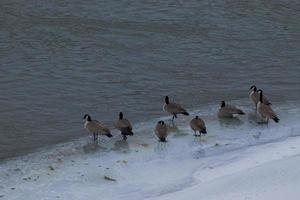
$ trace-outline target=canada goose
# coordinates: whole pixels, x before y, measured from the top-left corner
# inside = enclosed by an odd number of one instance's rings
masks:
[[[256,110],[257,109],[257,105],[259,101],[259,96],[257,88],[255,85],[253,85],[250,87],[251,93],[250,91],[249,97],[253,102],[255,106]],[[272,105],[266,97],[267,96],[263,95],[263,102],[267,105]]]
[[[195,133],[194,136],[201,136],[201,133],[205,134],[207,133],[205,123],[202,119],[197,116],[195,118],[190,121],[190,125],[192,129]],[[197,135],[197,132],[198,130],[200,135]]]
[[[226,104],[225,105],[225,101],[222,101],[221,103],[221,107],[218,112],[218,116],[222,118],[231,118],[238,114],[240,115],[244,115],[245,113],[240,109],[239,109],[232,105]]]
[[[128,135],[133,135],[132,128],[132,126],[128,119],[123,118],[123,114],[121,111],[119,114],[119,120],[115,123],[115,127],[119,130],[120,130],[124,140],[126,140]]]
[[[84,128],[90,132],[91,133],[93,133],[94,139],[94,143],[95,145],[98,141],[98,135],[106,135],[108,137],[112,137],[112,133],[111,135],[110,130],[98,121],[96,120],[92,120],[90,116],[91,115],[85,114],[83,118],[83,119],[87,119],[86,120],[84,124]]]
[[[258,90],[259,96],[259,101],[257,107],[257,112],[260,114],[261,118],[267,122],[268,122],[269,119],[273,119],[277,124],[279,121],[279,119],[276,114],[272,109],[270,105],[267,105],[263,103],[263,92],[262,90]]]
[[[168,134],[168,129],[167,125],[163,122],[165,121],[159,121],[156,126],[155,129],[155,133],[157,137],[158,137],[160,142],[166,142],[166,138]]]
[[[180,114],[187,115],[188,117],[189,113],[187,111],[178,104],[169,101],[169,97],[167,95],[165,98],[165,103],[163,107],[164,110],[172,115],[173,115],[172,120],[173,123],[175,117],[176,118],[177,118],[177,114]]]

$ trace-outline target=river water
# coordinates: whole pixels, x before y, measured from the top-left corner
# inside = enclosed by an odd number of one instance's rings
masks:
[[[165,95],[185,106],[189,111],[200,110],[213,105],[217,108],[221,100],[240,102],[247,102],[249,87],[254,84],[263,89],[273,104],[275,111],[277,106],[295,108],[300,99],[300,2],[289,0],[271,0],[237,1],[233,0],[143,1],[51,0],[42,1],[32,0],[1,0],[0,5],[0,128],[0,159],[23,155],[41,148],[88,136],[83,127],[82,117],[86,113],[112,127],[121,110],[135,125],[167,115],[161,110]],[[253,106],[249,100],[249,107]]]

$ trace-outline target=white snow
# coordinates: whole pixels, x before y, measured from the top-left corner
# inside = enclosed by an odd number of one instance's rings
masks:
[[[278,108],[279,115],[281,119],[280,124],[258,125],[252,110],[246,110],[247,106],[240,105],[250,114],[233,120],[218,120],[216,116],[217,109],[214,105],[208,107],[204,110],[193,112],[190,118],[182,117],[176,119],[176,126],[170,128],[171,132],[167,144],[159,144],[153,133],[154,127],[157,121],[165,118],[157,119],[146,123],[142,123],[134,125],[135,135],[124,142],[117,130],[112,133],[116,136],[112,138],[101,138],[100,146],[96,148],[91,144],[91,140],[80,140],[55,146],[30,155],[4,162],[0,164],[0,199],[29,199],[70,199],[74,200],[91,199],[111,200],[118,199],[128,200],[153,199],[245,199],[282,199],[280,195],[286,194],[286,198],[292,199],[299,194],[297,184],[299,187],[300,173],[299,169],[300,160],[297,156],[300,152],[300,135],[298,122],[300,113],[298,107],[289,105]],[[197,113],[206,121],[208,134],[201,139],[193,137],[193,133],[188,126],[189,119]]]
[[[299,200],[300,192],[299,184],[300,186],[300,137],[287,139],[286,141],[263,145],[256,147],[252,147],[245,151],[239,152],[241,156],[240,157],[227,164],[206,169],[201,169],[194,174],[194,178],[197,180],[197,184],[191,187],[172,193],[153,198],[150,200],[164,200],[203,199],[210,200],[214,199],[219,200],[243,199],[264,200],[268,199],[277,200],[287,199],[292,200]],[[231,154],[235,154],[238,152],[230,153]]]

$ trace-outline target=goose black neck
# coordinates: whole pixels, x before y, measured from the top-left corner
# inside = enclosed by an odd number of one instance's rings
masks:
[[[225,107],[225,101],[222,101],[221,103],[221,107]]]
[[[254,85],[253,85],[249,88],[256,92],[257,91],[257,87]]]
[[[92,121],[90,116],[88,114],[87,117],[87,121]]]
[[[86,121],[91,121],[91,117],[87,114],[85,114],[83,118],[84,119],[88,120]]]
[[[119,119],[123,119],[123,113],[121,111],[119,114]]]
[[[168,104],[169,104],[169,97],[167,95],[165,98],[165,103]]]
[[[259,100],[262,104],[263,101],[263,93],[264,92],[260,91],[260,95]]]

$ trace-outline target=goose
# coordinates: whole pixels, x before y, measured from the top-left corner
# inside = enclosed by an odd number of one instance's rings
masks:
[[[201,118],[198,117],[200,116],[197,116],[190,121],[190,125],[191,129],[195,132],[194,136],[201,136],[201,133],[206,134],[207,134],[205,123]],[[197,132],[198,130],[200,135],[197,135]]]
[[[259,101],[259,96],[257,88],[255,85],[253,85],[250,87],[251,93],[250,91],[249,97],[253,102],[255,106],[255,107],[257,111],[257,105]],[[265,95],[263,95],[263,102],[267,105],[272,105]]]
[[[119,114],[119,118],[117,122],[115,123],[115,127],[119,130],[120,130],[123,137],[123,140],[126,140],[128,135],[132,136],[133,134],[132,130],[132,126],[129,120],[124,118],[123,119],[123,114],[121,111]]]
[[[221,103],[221,107],[218,112],[218,116],[221,118],[231,118],[235,116],[236,115],[244,115],[245,113],[240,109],[239,109],[236,107],[232,105],[226,104],[225,101],[222,101]]]
[[[91,133],[93,133],[94,140],[94,144],[98,143],[98,135],[105,135],[110,138],[113,135],[110,132],[109,128],[108,128],[104,125],[100,123],[100,122],[96,120],[92,120],[90,115],[86,114],[85,114],[83,118],[83,119],[87,119],[86,120],[84,124],[84,128],[90,132]]]
[[[263,91],[261,90],[256,91],[258,92],[259,96],[259,101],[257,105],[257,111],[260,115],[263,120],[267,122],[270,120],[268,119],[273,119],[277,124],[279,121],[279,119],[276,114],[273,110],[270,105],[265,105],[267,104],[263,103]]]
[[[157,137],[158,137],[160,142],[166,142],[166,138],[168,134],[168,128],[166,124],[165,125],[164,121],[158,121],[158,122],[155,128],[155,133]]]
[[[163,107],[164,111],[165,111],[171,114],[172,116],[173,114],[172,121],[173,123],[175,117],[176,118],[177,118],[177,114],[182,114],[188,116],[189,114],[185,109],[178,104],[173,102],[171,102],[170,103],[169,98],[167,95],[165,98],[165,103]]]

